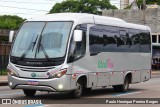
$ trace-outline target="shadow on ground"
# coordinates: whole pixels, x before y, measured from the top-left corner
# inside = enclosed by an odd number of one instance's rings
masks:
[[[47,104],[103,104],[103,103],[105,104],[106,99],[109,98],[115,98],[114,95],[117,94],[124,94],[122,93],[115,92],[112,88],[102,88],[104,89],[99,89],[93,90],[90,92],[83,94],[83,96],[79,99],[72,99],[74,98],[70,97],[70,94],[68,93],[52,93],[54,92],[50,93],[37,93],[34,97],[30,98],[29,98],[25,96],[21,96],[17,98],[19,99],[27,99],[32,100],[30,99],[35,100],[42,100],[42,103]],[[145,89],[129,89],[128,93],[131,92],[145,91],[143,90]],[[116,98],[118,98],[117,96]]]

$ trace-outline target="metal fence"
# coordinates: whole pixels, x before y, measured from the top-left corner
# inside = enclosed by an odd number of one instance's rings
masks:
[[[0,71],[5,70],[8,64],[9,57],[10,47],[11,45],[7,42],[0,42]]]
[[[9,56],[7,55],[0,55],[0,70],[5,70],[8,64],[8,62]]]

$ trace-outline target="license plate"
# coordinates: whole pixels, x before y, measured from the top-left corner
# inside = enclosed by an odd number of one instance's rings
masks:
[[[28,83],[27,81],[28,85],[38,85],[38,81],[28,81]]]

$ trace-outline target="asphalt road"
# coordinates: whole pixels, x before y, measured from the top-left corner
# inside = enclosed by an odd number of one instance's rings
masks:
[[[69,95],[68,93],[55,93],[39,92],[38,91],[34,98],[28,98],[23,94],[22,90],[12,90],[7,86],[0,86],[0,98],[11,98],[25,100],[34,100],[32,99],[41,100],[46,104],[34,105],[0,105],[0,107],[10,107],[8,106],[17,107],[68,107],[91,107],[104,107],[108,106],[119,107],[126,107],[130,106],[131,107],[135,107],[135,104],[93,104],[96,103],[99,101],[103,103],[105,103],[106,99],[111,98],[115,98],[113,99],[120,98],[160,98],[160,77],[158,76],[156,77],[151,79],[151,80],[144,82],[136,84],[131,84],[130,87],[129,91],[124,93],[120,93],[114,92],[112,88],[110,87],[105,88],[101,89],[95,89],[93,90],[89,93],[84,94],[81,98],[82,99],[72,99]],[[150,104],[136,104],[136,106],[145,107],[160,107],[160,104],[154,104],[156,105]],[[90,104],[85,104],[88,103]]]

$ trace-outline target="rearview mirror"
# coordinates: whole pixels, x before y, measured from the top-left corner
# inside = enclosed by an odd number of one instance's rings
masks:
[[[14,31],[12,29],[9,34],[9,42],[12,43],[14,35]]]
[[[74,40],[75,42],[79,42],[82,41],[82,32],[84,31],[80,30],[74,30]]]

